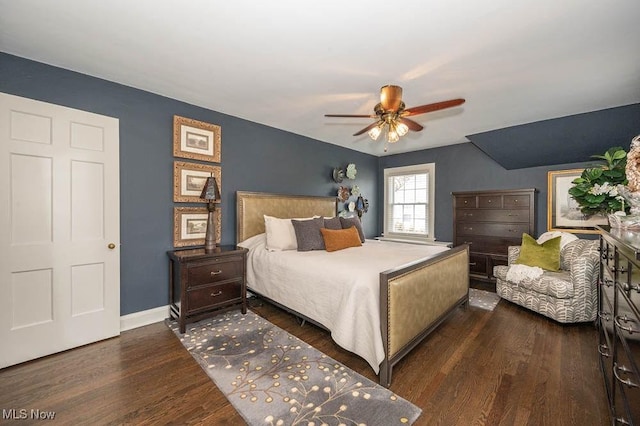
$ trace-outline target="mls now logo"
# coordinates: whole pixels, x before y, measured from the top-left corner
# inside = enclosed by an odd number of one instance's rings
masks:
[[[26,410],[28,409],[2,409],[2,420],[22,420],[26,419],[49,420],[54,420],[56,413],[53,411],[43,411],[36,409]]]

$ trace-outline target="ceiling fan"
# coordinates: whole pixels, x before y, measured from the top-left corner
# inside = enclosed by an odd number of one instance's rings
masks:
[[[373,140],[377,140],[381,133],[386,129],[386,141],[389,143],[395,143],[410,130],[415,131],[421,131],[423,126],[407,117],[413,116],[457,106],[464,103],[465,99],[455,99],[429,104],[407,108],[402,100],[402,88],[394,85],[386,85],[381,88],[380,101],[374,108],[374,114],[364,115],[340,114],[325,114],[325,117],[340,117],[373,118],[377,121],[355,133],[354,137],[367,132]],[[385,153],[387,148],[385,143]]]

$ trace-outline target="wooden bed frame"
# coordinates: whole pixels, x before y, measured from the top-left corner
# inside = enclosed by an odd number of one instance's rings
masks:
[[[456,308],[468,303],[469,283],[469,249],[467,245],[462,245],[436,255],[380,273],[380,307],[381,333],[386,355],[380,366],[379,380],[381,385],[390,387],[393,367],[397,363],[453,313]],[[303,196],[237,191],[237,243],[241,242],[250,237],[265,232],[263,214],[281,218],[308,217],[314,215],[335,216],[337,209],[337,197]],[[325,329],[325,327],[299,313],[285,307],[283,308]],[[249,290],[261,297],[265,297],[252,290],[249,285]]]

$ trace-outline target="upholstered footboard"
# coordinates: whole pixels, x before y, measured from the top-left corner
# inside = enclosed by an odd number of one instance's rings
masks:
[[[380,282],[381,329],[385,350],[385,357],[380,369],[380,384],[386,387],[390,386],[393,366],[397,363],[453,312],[456,307],[468,302],[469,283],[468,246],[462,245],[428,259],[381,273]]]

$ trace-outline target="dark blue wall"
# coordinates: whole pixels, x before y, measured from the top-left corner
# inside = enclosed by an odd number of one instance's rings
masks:
[[[172,139],[173,114],[220,125],[222,130],[222,244],[235,244],[235,192],[240,190],[312,195],[335,195],[338,186],[330,178],[332,167],[355,163],[358,171],[356,181],[345,181],[349,185],[357,183],[373,207],[362,222],[368,238],[377,235],[377,219],[376,215],[378,158],[372,156],[300,136],[125,86],[6,54],[0,52],[0,91],[11,94],[118,118],[120,127],[120,180],[121,260],[121,315],[168,305],[168,262],[166,251],[173,249],[173,207],[187,205],[172,202],[173,172]]]
[[[453,236],[452,215],[453,206],[451,193],[459,191],[536,188],[538,190],[536,228],[538,235],[547,230],[547,172],[551,170],[564,170],[588,167],[598,162],[563,164],[559,165],[510,170],[504,168],[471,143],[456,145],[388,156],[380,158],[378,185],[378,199],[383,200],[383,172],[384,168],[427,163],[435,163],[436,174],[435,235],[438,241],[452,241]],[[383,206],[378,205],[379,229],[383,230]],[[630,141],[622,147],[628,150]]]

